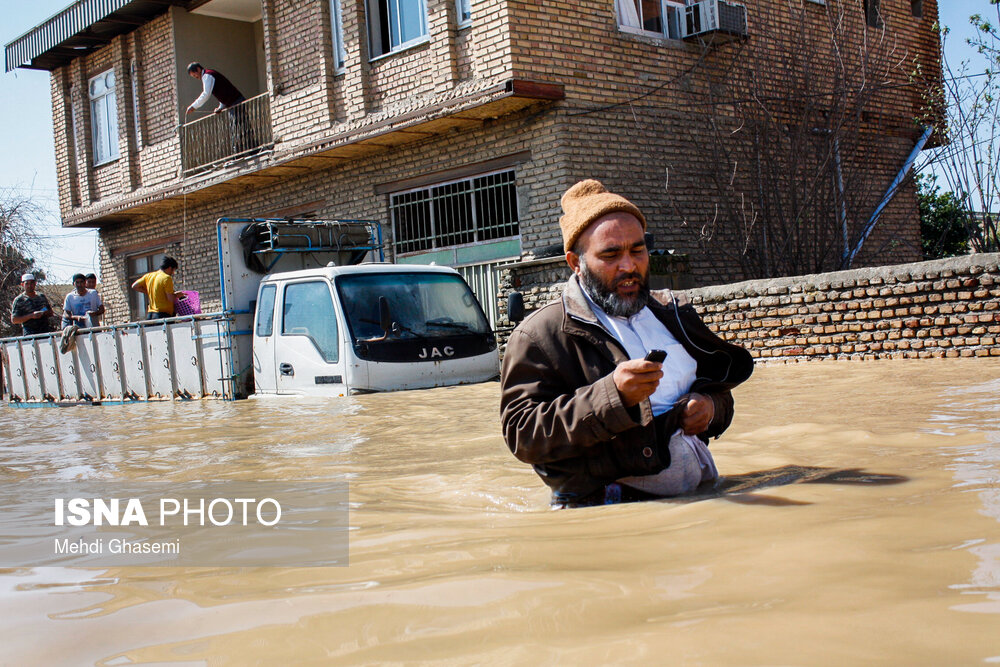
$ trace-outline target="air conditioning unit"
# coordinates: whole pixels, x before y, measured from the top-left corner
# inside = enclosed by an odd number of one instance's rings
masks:
[[[744,5],[724,0],[700,0],[686,7],[685,33],[684,38],[714,36],[746,37],[748,33],[747,28],[747,11]]]

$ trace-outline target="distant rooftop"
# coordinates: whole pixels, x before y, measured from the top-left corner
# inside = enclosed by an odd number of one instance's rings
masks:
[[[5,45],[5,71],[10,72],[17,68],[51,70],[67,64],[73,59],[85,55],[108,44],[114,37],[132,30],[167,10],[172,5],[190,9],[203,3],[207,0],[77,0],[68,7],[16,39]]]

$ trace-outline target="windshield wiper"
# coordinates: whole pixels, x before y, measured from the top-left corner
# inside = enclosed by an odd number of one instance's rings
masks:
[[[429,320],[425,322],[425,326],[431,326],[443,328],[454,329],[469,333],[476,334],[482,333],[472,328],[467,324],[438,318],[439,319]]]

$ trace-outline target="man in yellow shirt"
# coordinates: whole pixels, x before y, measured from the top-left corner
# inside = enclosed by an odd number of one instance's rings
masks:
[[[183,298],[183,294],[174,291],[173,276],[178,267],[177,261],[170,257],[165,257],[158,271],[150,272],[135,281],[131,288],[148,296],[148,312],[147,319],[152,320],[173,317],[175,313],[175,304],[178,299]]]

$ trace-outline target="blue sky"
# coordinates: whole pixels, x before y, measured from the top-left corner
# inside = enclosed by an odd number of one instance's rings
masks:
[[[67,282],[72,273],[98,271],[97,232],[80,229],[62,229],[58,217],[58,198],[56,185],[48,72],[18,69],[15,73],[0,74],[0,127],[4,128],[0,145],[0,189],[14,188],[37,199],[49,212],[43,232],[49,242],[49,248],[37,258],[39,266],[47,270],[52,281]],[[6,0],[3,7],[0,39],[5,44],[71,4],[70,0],[35,0],[26,3]],[[949,58],[954,62],[972,55],[964,40],[970,33],[968,18],[973,13],[984,13],[990,9],[987,0],[942,0],[939,5],[941,23],[953,29],[948,41]]]

